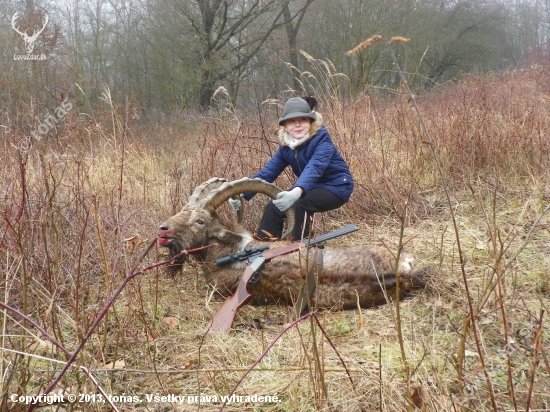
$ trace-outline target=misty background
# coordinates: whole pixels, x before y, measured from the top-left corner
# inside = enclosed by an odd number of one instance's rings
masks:
[[[0,4],[1,68],[0,91],[5,123],[34,112],[44,103],[51,110],[65,97],[71,95],[81,110],[93,110],[104,88],[108,87],[115,102],[129,102],[142,117],[154,112],[168,113],[212,106],[212,95],[222,85],[233,103],[242,108],[280,96],[284,91],[292,89],[298,94],[312,93],[307,86],[316,73],[310,59],[325,61],[330,74],[338,78],[341,98],[352,98],[364,93],[390,93],[399,86],[399,77],[394,69],[385,40],[354,56],[346,57],[344,53],[372,35],[401,36],[411,39],[405,46],[394,47],[400,67],[408,74],[410,87],[417,90],[428,90],[457,78],[462,73],[486,73],[513,70],[547,59],[549,54],[550,4],[548,0],[487,1],[473,0],[285,0],[141,0],[123,1],[107,0],[27,1],[2,0]],[[37,38],[33,53],[45,55],[46,59],[38,61],[15,60],[14,55],[25,54],[25,41],[13,28],[12,17],[18,12],[17,28],[29,34],[41,28],[47,13],[49,21]]]

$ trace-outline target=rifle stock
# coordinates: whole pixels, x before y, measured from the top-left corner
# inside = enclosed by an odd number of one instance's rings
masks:
[[[228,297],[223,303],[207,326],[207,331],[227,333],[231,328],[235,316],[238,309],[248,301],[252,296],[247,290],[247,285],[251,278],[262,269],[265,264],[266,259],[262,256],[256,258],[246,267],[240,280],[236,291],[234,295]]]
[[[221,332],[227,333],[231,328],[235,316],[238,309],[253,296],[247,291],[247,284],[254,275],[262,270],[263,266],[273,258],[291,253],[305,247],[309,247],[333,238],[358,230],[357,225],[349,224],[341,229],[322,235],[305,242],[295,242],[285,246],[272,250],[266,250],[252,260],[246,268],[237,287],[235,294],[227,298],[215,314],[212,320],[208,323],[206,331]],[[222,264],[230,263],[236,261],[229,256],[222,258]]]

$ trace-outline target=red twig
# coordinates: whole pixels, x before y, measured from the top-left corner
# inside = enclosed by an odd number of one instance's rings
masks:
[[[265,356],[280,338],[289,330],[303,320],[313,315],[313,312],[310,312],[293,322],[288,326],[283,329],[277,336],[267,347],[264,351],[259,357],[243,375],[235,385],[229,393],[226,398],[220,409],[221,412],[225,407],[228,401],[246,377],[262,360]]]
[[[0,301],[0,307],[9,311],[12,312],[32,325],[36,329],[54,345],[62,351],[66,355],[69,357],[71,356],[70,352],[60,343],[54,338],[44,329],[33,320],[18,310]]]
[[[318,325],[321,331],[336,354],[337,355],[345,370],[349,379],[354,390],[356,389],[350,373],[343,359],[340,355],[338,351],[333,343],[328,336],[321,324],[315,313],[313,313],[313,317]]]
[[[45,390],[42,396],[46,396],[57,384],[68,369],[76,359],[76,358],[95,329],[106,315],[117,297],[118,297],[130,280],[152,269],[160,267],[169,263],[185,255],[201,251],[212,246],[213,245],[208,245],[202,247],[190,250],[184,250],[177,255],[165,261],[154,264],[136,272],[137,266],[132,270],[119,286],[93,323],[86,334],[83,338],[78,346],[56,378],[55,378]],[[156,239],[150,243],[150,244],[140,259],[140,261],[143,259],[155,243]],[[27,411],[31,412],[37,404],[30,404]]]
[[[543,318],[545,311],[541,309],[539,323],[536,333],[533,360],[531,371],[530,384],[528,392],[526,410],[526,412],[529,412],[532,396],[533,391],[537,365],[538,363],[538,354],[541,337],[542,328],[543,324]]]
[[[67,358],[71,359],[71,353],[45,330],[33,320],[27,316],[16,309],[11,307],[7,305],[3,302],[0,302],[0,307],[1,307],[16,314],[17,316],[22,318],[32,325],[36,329],[46,338],[60,350],[65,354]],[[96,385],[98,389],[104,397],[105,401],[110,404],[113,408],[113,410],[117,410],[116,406],[112,402],[102,388],[93,377],[88,369],[80,365],[79,369],[89,376]]]
[[[312,316],[316,321],[321,331],[327,339],[327,340],[336,353],[341,362],[344,367],[354,390],[355,390],[355,386],[350,373],[344,361],[336,349],[336,348],[324,330],[314,312],[309,312],[290,324],[281,331],[277,336],[267,347],[264,351],[258,358],[242,376],[229,393],[226,398],[219,411],[223,411],[228,401],[247,376],[262,360],[265,356],[275,344],[286,332],[299,323],[304,320]]]

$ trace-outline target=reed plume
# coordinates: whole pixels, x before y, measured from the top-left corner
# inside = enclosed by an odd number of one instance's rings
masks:
[[[395,43],[393,42],[408,43],[410,40],[410,38],[408,38],[400,36],[392,36],[390,40],[390,44]]]
[[[371,37],[362,42],[354,48],[351,50],[345,53],[345,56],[348,57],[355,55],[359,53],[376,42],[380,41],[383,37],[380,35],[375,35]]]

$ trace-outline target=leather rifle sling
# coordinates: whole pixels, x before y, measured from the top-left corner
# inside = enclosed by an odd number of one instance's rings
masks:
[[[322,249],[315,248],[313,254],[312,264],[308,272],[299,296],[297,300],[295,310],[296,310],[296,314],[299,318],[303,314],[308,307],[312,295],[316,288],[317,284],[317,276],[319,276],[322,270],[323,266],[323,262]]]

